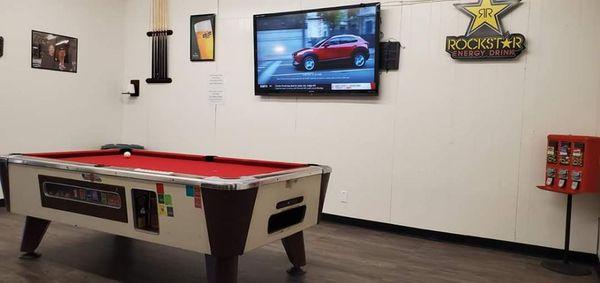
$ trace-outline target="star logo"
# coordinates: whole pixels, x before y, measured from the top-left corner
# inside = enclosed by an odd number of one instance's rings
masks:
[[[500,20],[500,18],[510,10],[519,5],[521,0],[480,0],[476,3],[458,4],[454,4],[456,8],[471,17],[470,23],[465,36],[469,36],[484,27],[488,28],[499,35],[503,35],[502,26]]]

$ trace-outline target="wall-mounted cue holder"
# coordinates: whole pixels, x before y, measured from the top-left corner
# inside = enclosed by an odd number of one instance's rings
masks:
[[[150,31],[146,33],[148,37],[151,37],[152,41],[152,77],[145,80],[150,84],[167,83],[171,83],[172,79],[168,77],[168,57],[167,53],[168,45],[167,37],[173,34],[173,30],[165,30],[163,31]]]
[[[169,13],[167,0],[152,0],[150,7],[150,17],[151,21],[150,30],[147,34],[152,40],[152,73],[151,78],[146,79],[146,82],[150,84],[163,83],[171,83],[172,79],[168,77],[168,37],[173,34],[173,31],[168,29],[168,19]]]

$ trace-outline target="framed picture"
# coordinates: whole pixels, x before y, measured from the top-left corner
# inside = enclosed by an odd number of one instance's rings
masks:
[[[190,61],[214,61],[215,55],[214,44],[215,46],[215,14],[206,14],[204,15],[195,15],[191,16],[190,27]]]
[[[44,32],[32,30],[32,37],[31,64],[32,68],[51,70],[77,73],[77,63],[78,41],[76,38]]]

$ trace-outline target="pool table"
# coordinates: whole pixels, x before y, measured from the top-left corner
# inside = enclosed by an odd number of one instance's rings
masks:
[[[302,266],[306,265],[303,231],[319,222],[331,170],[328,166],[319,165],[265,161],[130,149],[110,149],[81,151],[21,154],[13,154],[0,157],[0,179],[6,200],[6,207],[12,213],[26,216],[21,248],[22,258],[31,259],[41,256],[36,251],[51,221],[69,224],[127,237],[198,252],[205,254],[208,282],[237,282],[238,256],[274,241],[281,240],[292,266],[288,271],[292,275],[303,274]]]

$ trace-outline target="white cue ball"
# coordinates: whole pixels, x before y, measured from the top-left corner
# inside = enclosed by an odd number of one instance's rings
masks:
[[[124,153],[124,157],[126,158],[130,158],[131,156],[131,152],[128,151]]]

